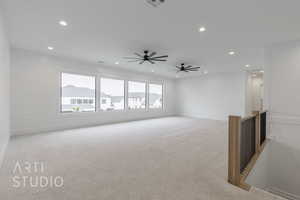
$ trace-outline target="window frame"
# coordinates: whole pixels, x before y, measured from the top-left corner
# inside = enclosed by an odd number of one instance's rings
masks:
[[[65,70],[60,72],[60,77],[59,86],[60,90],[59,97],[59,113],[64,114],[81,114],[92,113],[96,113],[98,112],[97,97],[97,91],[99,90],[97,86],[98,78],[98,76],[96,74],[92,73],[82,73],[80,72],[66,71]],[[90,77],[94,77],[95,81],[94,80],[95,88],[95,97],[94,99],[95,103],[95,107],[93,111],[75,112],[63,111],[62,108],[62,98],[63,90],[62,86],[63,74],[68,74],[82,76]]]
[[[149,82],[148,83],[148,109],[151,111],[163,111],[165,107],[165,84],[162,82],[155,82],[151,81]],[[161,85],[162,87],[162,107],[160,108],[150,108],[150,87],[151,83],[153,85]]]
[[[128,78],[127,83],[127,100],[126,98],[127,106],[127,110],[130,112],[143,112],[148,111],[148,81],[137,80],[135,79],[131,79],[129,80]],[[145,108],[129,109],[129,100],[128,102],[129,96],[129,82],[131,82],[144,83],[145,85]]]
[[[99,106],[98,111],[101,112],[125,112],[127,110],[126,97],[127,89],[126,91],[127,83],[126,85],[127,80],[125,79],[124,79],[117,77],[113,77],[102,75],[97,76],[99,77],[99,93],[98,91],[99,95],[98,94],[99,98],[98,99],[99,103],[98,101]],[[101,79],[109,79],[123,81],[124,85],[124,106],[122,110],[102,110],[101,107],[101,87],[102,89]]]
[[[58,80],[59,84],[59,94],[57,108],[59,114],[66,115],[89,115],[93,113],[96,114],[100,113],[127,112],[160,112],[164,111],[166,106],[165,104],[166,102],[165,97],[166,85],[164,81],[158,81],[146,79],[145,80],[132,78],[127,76],[111,75],[104,74],[100,72],[84,72],[80,70],[70,70],[66,68],[65,70],[63,69],[58,72],[59,76]],[[95,99],[94,97],[95,104],[95,108],[93,111],[75,112],[62,111],[62,80],[63,74],[67,74],[83,76],[91,77],[95,78]],[[105,110],[101,110],[101,106],[100,102],[101,96],[101,78],[104,78],[124,81],[124,109],[120,110],[111,110],[107,111]],[[145,84],[145,108],[129,109],[128,101],[129,91],[129,82],[136,82]],[[150,84],[162,85],[162,108],[150,108],[149,93],[150,95]]]

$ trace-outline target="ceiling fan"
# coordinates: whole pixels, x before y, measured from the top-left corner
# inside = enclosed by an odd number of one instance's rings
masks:
[[[175,67],[178,69],[177,73],[180,72],[192,72],[197,71],[201,68],[199,67],[194,67],[190,65],[186,66],[185,65],[183,62],[180,67],[178,66]]]
[[[158,53],[154,52],[152,52],[146,51],[148,50],[144,51],[144,55],[142,55],[138,53],[133,53],[137,56],[135,57],[125,57],[123,58],[130,60],[127,62],[139,62],[139,64],[142,64],[147,61],[148,62],[152,64],[155,64],[155,62],[164,62],[168,60],[164,59],[168,57],[168,55],[158,56],[154,56]]]
[[[146,0],[149,4],[155,7],[156,7],[165,2],[165,0]]]

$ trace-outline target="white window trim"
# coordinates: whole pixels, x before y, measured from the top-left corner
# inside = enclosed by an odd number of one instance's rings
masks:
[[[113,113],[138,112],[144,113],[147,112],[160,112],[165,111],[166,105],[166,98],[165,100],[166,94],[166,85],[164,81],[143,80],[141,79],[131,79],[130,76],[124,76],[112,75],[107,75],[100,73],[87,72],[83,72],[76,70],[60,70],[59,73],[59,98],[58,113],[62,115],[88,115],[102,113]],[[82,76],[91,76],[95,78],[95,111],[79,112],[63,112],[62,109],[62,73],[77,75]],[[113,110],[109,111],[101,110],[100,100],[101,94],[101,78],[120,80],[124,81],[124,110]],[[139,82],[145,84],[145,99],[146,103],[145,108],[135,109],[129,109],[128,104],[129,82]],[[150,108],[149,101],[149,84],[153,84],[162,85],[162,108]]]
[[[97,111],[97,92],[99,89],[97,87],[97,82],[98,76],[96,74],[92,73],[85,73],[77,72],[66,70],[62,71],[60,71],[59,76],[59,91],[60,89],[59,96],[59,113],[61,114],[68,115],[72,115],[77,114],[75,115],[82,114],[86,114],[97,113],[98,109]],[[95,79],[95,102],[95,109],[94,111],[78,112],[70,112],[62,111],[62,75],[64,74],[69,74],[83,76],[94,77]]]
[[[148,107],[149,111],[164,111],[165,109],[165,86],[164,82],[156,82],[152,81],[148,83],[148,89],[149,87],[150,88],[150,84],[159,85],[163,86],[162,87],[162,107],[160,108],[150,108],[150,100],[148,96],[148,103],[149,101]],[[149,89],[148,94],[150,97],[150,89]]]
[[[147,112],[148,110],[148,97],[147,99],[148,94],[147,91],[148,83],[147,81],[143,81],[139,80],[129,79],[131,80],[127,80],[127,111],[130,112]],[[144,83],[145,85],[145,108],[131,109],[129,109],[128,101],[129,87],[129,82],[131,82]]]
[[[99,98],[98,102],[99,100],[99,108],[98,112],[106,113],[115,112],[125,112],[127,107],[126,106],[126,84],[127,86],[126,82],[128,82],[124,79],[116,77],[110,76],[112,77],[108,76],[104,76],[102,75],[100,76],[99,74],[99,84],[98,82],[99,86],[99,89],[98,94],[99,92],[98,96]],[[124,109],[120,110],[102,110],[101,107],[100,98],[101,100],[101,80],[102,78],[107,79],[119,80],[124,82]]]

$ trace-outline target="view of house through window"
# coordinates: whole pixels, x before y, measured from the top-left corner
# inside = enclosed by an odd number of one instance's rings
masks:
[[[96,78],[93,76],[75,75],[77,74],[62,73],[61,76],[61,112],[94,112],[96,111],[96,107],[95,82]]]
[[[100,78],[100,96],[96,98],[96,76],[90,76],[66,73],[61,73],[61,112],[96,112],[96,104],[99,103],[101,111],[125,110],[125,91],[127,91],[127,110],[144,109],[148,108],[151,109],[163,109],[163,84],[156,84],[134,81],[128,81],[128,90],[125,90],[125,80],[106,78]],[[148,91],[146,90],[148,85]]]
[[[125,104],[125,96],[124,98],[125,91],[124,80],[120,80],[104,78],[101,78],[100,88],[101,88],[100,102],[100,106],[101,110],[109,111],[110,110],[124,110]]]
[[[138,82],[128,81],[128,109],[132,110],[133,109],[145,109],[146,107],[146,83],[142,82]]]
[[[156,108],[162,108],[163,102],[163,85],[157,84],[149,84],[149,108],[153,109]]]

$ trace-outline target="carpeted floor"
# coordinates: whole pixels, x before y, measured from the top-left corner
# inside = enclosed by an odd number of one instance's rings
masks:
[[[0,172],[0,200],[137,200],[194,200],[198,199],[209,200],[241,200],[276,199],[278,198],[258,192],[245,192],[227,183],[227,127],[225,122],[175,117],[171,117],[110,125],[51,133],[13,138],[9,145],[3,166]],[[46,177],[49,183],[57,177],[63,178],[63,187],[59,184],[30,186],[30,176],[34,183],[42,177]],[[32,163],[43,163],[35,168]]]

